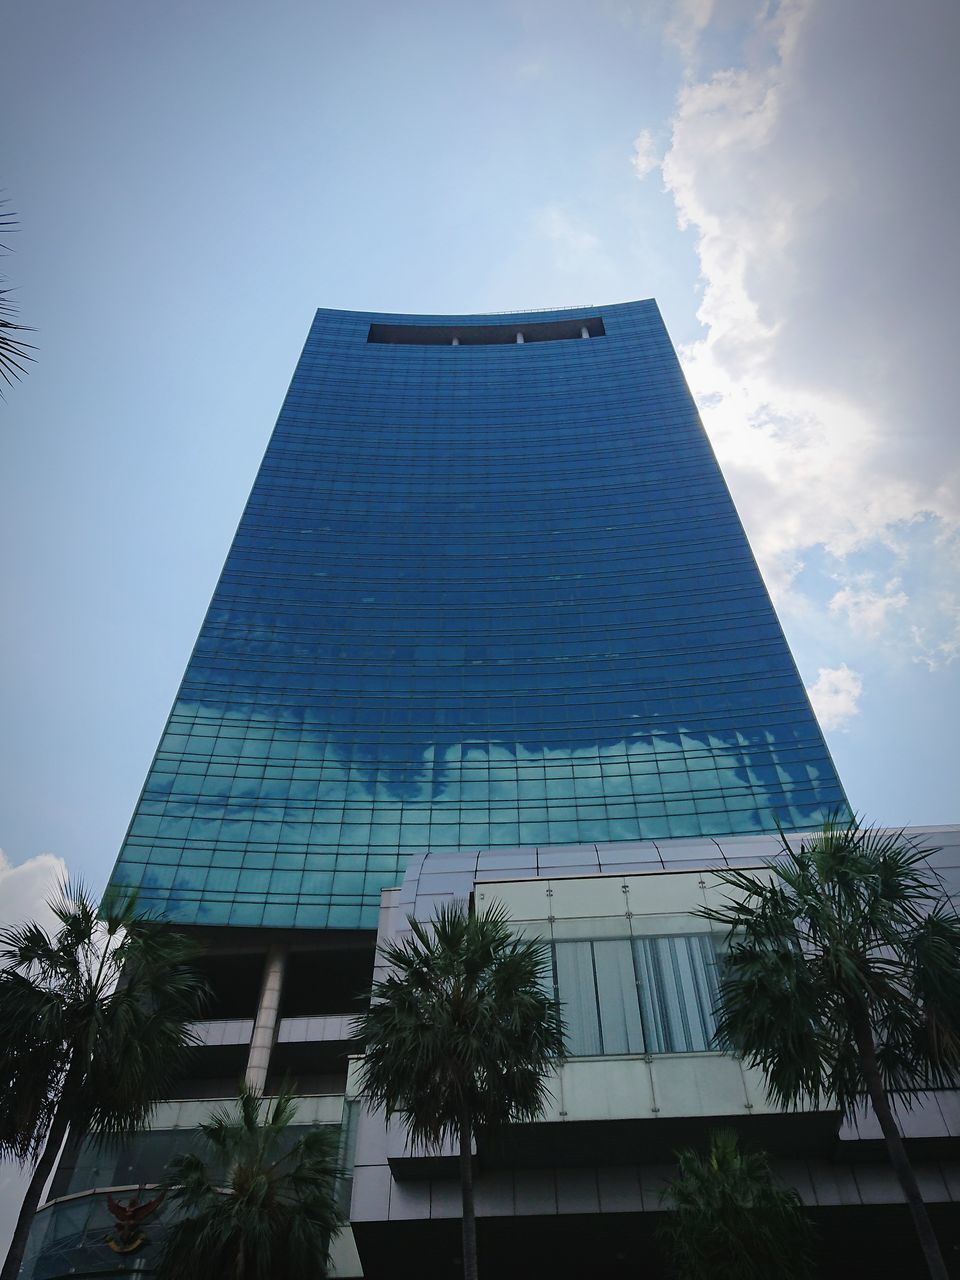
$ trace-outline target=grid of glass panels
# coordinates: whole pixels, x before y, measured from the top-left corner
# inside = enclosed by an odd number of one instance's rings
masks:
[[[815,824],[845,799],[655,304],[642,302],[595,310],[488,317],[413,317],[322,311],[316,316],[122,850],[113,883],[140,887],[142,899],[184,923],[347,928],[374,926],[381,888],[398,883],[407,856],[416,851],[745,833]],[[600,314],[604,332],[581,340],[450,346],[367,341],[371,323],[445,325],[588,319]]]
[[[553,946],[555,992],[563,1013],[567,1057],[700,1052],[716,1049],[717,961],[712,934],[686,934],[631,938],[557,942]]]

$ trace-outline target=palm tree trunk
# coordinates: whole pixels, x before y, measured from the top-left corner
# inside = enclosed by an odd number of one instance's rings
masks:
[[[0,1280],[16,1280],[20,1270],[28,1238],[42,1193],[56,1161],[69,1125],[69,1104],[62,1094],[61,1099],[54,1114],[43,1150],[31,1176],[18,1218],[12,1241],[0,1274]]]
[[[459,1155],[462,1197],[462,1244],[464,1280],[478,1280],[475,1210],[471,1142],[471,1124],[469,1114],[465,1112],[461,1116],[459,1128]]]
[[[929,1273],[933,1280],[948,1280],[948,1272],[926,1207],[894,1116],[878,1065],[874,1038],[867,1013],[863,1006],[849,1008],[851,1022],[860,1056],[864,1079],[874,1112],[881,1126],[890,1161],[906,1198]]]

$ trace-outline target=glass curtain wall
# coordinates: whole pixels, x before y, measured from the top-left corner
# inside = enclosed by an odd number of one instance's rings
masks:
[[[317,312],[115,869],[114,885],[139,889],[142,902],[183,923],[316,928],[375,927],[381,889],[397,884],[412,852],[704,836],[808,827],[845,802],[840,785],[655,303],[648,301],[597,309],[482,317],[426,317]]]

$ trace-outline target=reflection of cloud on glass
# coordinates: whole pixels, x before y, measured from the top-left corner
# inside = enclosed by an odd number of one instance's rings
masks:
[[[789,735],[781,743],[771,731],[639,733],[614,743],[561,746],[467,740],[429,747],[402,767],[395,762],[353,761],[332,735],[301,727],[273,730],[266,755],[260,747],[263,725],[234,713],[201,704],[181,709],[206,727],[196,739],[175,735],[163,746],[198,765],[200,743],[206,743],[206,775],[182,773],[168,790],[162,818],[141,814],[134,825],[136,833],[257,844],[303,843],[317,831],[328,844],[404,848],[421,843],[451,845],[470,844],[622,839],[758,829],[757,812],[778,813],[788,822],[794,791],[804,820],[818,802],[816,783],[829,772],[824,765],[790,765],[794,744]],[[209,777],[218,762],[233,778]],[[248,740],[257,744],[253,753],[244,750]]]
[[[815,825],[837,802],[829,765],[797,761],[793,734],[688,731],[636,734],[613,743],[540,746],[471,739],[431,747],[401,770],[391,761],[378,770],[370,759],[356,764],[331,735],[280,730],[281,754],[245,764],[246,754],[218,754],[218,745],[234,753],[248,719],[229,711],[220,715],[217,732],[208,734],[207,773],[182,775],[156,822],[155,860],[165,844],[170,865],[154,862],[142,869],[142,887],[173,913],[213,921],[228,902],[236,922],[253,921],[256,901],[270,900],[279,909],[330,898],[336,886],[362,896],[363,870],[383,885],[397,882],[408,855],[426,850],[594,842],[753,832],[769,828],[773,814],[789,825]],[[218,767],[235,771],[228,792],[217,782],[211,795],[198,794],[198,781]],[[218,718],[214,707],[194,707],[210,728]],[[133,827],[141,832],[148,815],[141,814]]]

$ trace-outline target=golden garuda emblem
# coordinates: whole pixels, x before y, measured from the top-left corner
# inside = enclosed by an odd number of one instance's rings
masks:
[[[116,1225],[105,1238],[107,1245],[117,1254],[128,1254],[137,1250],[147,1242],[147,1237],[141,1228],[142,1223],[158,1209],[164,1198],[164,1192],[144,1203],[140,1202],[139,1191],[124,1204],[111,1195],[107,1196],[107,1208],[116,1221]]]

